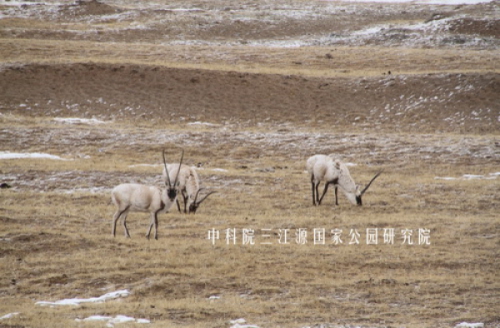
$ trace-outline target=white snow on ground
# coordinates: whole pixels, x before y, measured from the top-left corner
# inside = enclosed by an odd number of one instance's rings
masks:
[[[219,172],[228,172],[228,170],[226,169],[218,168],[215,168],[211,169],[212,171]]]
[[[0,316],[0,320],[9,319],[14,317],[20,314],[19,312],[13,312],[15,313],[10,313],[5,315],[1,317]]]
[[[0,5],[16,6],[29,5],[60,5],[64,3],[60,2],[62,3],[51,3],[43,2],[25,1],[10,1],[2,0],[4,1],[0,1]]]
[[[14,153],[6,151],[0,151],[0,160],[3,159],[22,159],[27,158],[34,159],[32,158],[39,159],[43,159],[62,160],[68,160],[55,155],[52,155],[44,153]]]
[[[260,327],[256,325],[246,324],[246,320],[242,318],[238,318],[240,319],[231,320],[230,322],[231,326],[230,328],[258,328]]]
[[[216,300],[221,299],[221,296],[217,295],[212,295],[208,297],[208,300]]]
[[[282,39],[246,39],[246,46],[264,46],[274,48],[293,48],[311,46],[360,45],[374,42],[382,46],[400,45],[414,47],[442,45],[488,47],[498,47],[498,40],[494,38],[470,36],[456,37],[448,33],[448,23],[457,19],[436,19],[438,20],[417,24],[395,23],[373,26],[357,31],[338,31],[334,33],[301,36]],[[254,16],[251,10],[241,9],[242,14],[235,16],[239,21],[254,21],[275,23],[275,19],[299,19],[303,17],[323,16],[325,14],[315,10],[314,1],[312,0],[305,4],[303,9],[297,9],[292,6],[282,6],[267,12],[266,16]],[[139,13],[126,10],[120,13],[109,15],[91,15],[83,17],[88,23],[97,24],[85,31],[77,30],[67,30],[68,32],[82,35],[99,31],[109,21],[130,21],[130,23],[117,29],[147,30],[155,27],[147,23],[143,24],[136,22],[134,18]],[[332,7],[356,5],[360,3],[382,3],[393,4],[404,3],[412,5],[457,5],[464,4],[471,5],[491,2],[495,0],[320,0],[328,3],[332,3]],[[10,17],[23,17],[30,14],[28,10],[19,10],[20,5],[31,5],[33,11],[53,12],[54,17],[58,16],[55,2],[50,4],[45,1],[45,6],[32,6],[40,2],[24,1],[8,1],[0,0],[0,4],[11,7],[0,14],[0,19]],[[179,38],[165,39],[160,43],[164,45],[240,45],[241,40],[211,41],[186,38],[182,34]],[[150,1],[143,1],[133,5],[129,3],[126,7],[139,9],[175,11],[183,16],[182,12],[201,11],[197,8],[174,8]],[[82,110],[77,104],[66,103],[66,109],[75,112]],[[217,14],[218,9],[208,9],[208,15]],[[129,111],[134,113],[134,108],[127,107],[119,111]],[[205,122],[193,122],[188,124],[203,126]],[[105,100],[98,98],[97,103],[106,104]],[[117,28],[110,27],[110,31]],[[28,107],[25,103],[20,105]]]
[[[131,293],[127,290],[118,290],[120,291],[111,292],[98,297],[89,298],[85,299],[82,298],[66,299],[54,302],[49,302],[43,301],[34,303],[37,305],[46,306],[78,305],[82,303],[101,303],[123,297],[127,297]],[[150,323],[150,320],[146,319],[138,319],[131,317],[123,315],[118,315],[114,317],[108,316],[97,315],[93,315],[84,319],[75,319],[75,321],[80,322],[102,321],[107,322],[106,327],[112,327],[116,324],[131,322],[135,323],[144,324]],[[9,319],[14,317],[20,314],[18,311],[14,313],[10,313],[0,317],[0,320]]]
[[[493,180],[500,176],[500,172],[494,172],[496,173],[491,173],[487,175],[481,175],[465,174],[461,177],[436,177],[433,179],[440,180],[445,180],[449,181],[456,180],[475,180],[479,179],[486,180]]]
[[[106,124],[106,122],[94,118],[90,119],[80,118],[54,118],[53,120],[58,122],[72,124]]]
[[[450,5],[469,4],[473,4],[486,3],[496,1],[494,0],[324,0],[322,1],[341,2],[350,2],[352,3],[357,2],[388,3],[404,3],[427,4]],[[16,6],[27,5],[47,5],[61,5],[65,2],[53,2],[49,3],[45,2],[21,1],[9,1],[1,0],[0,5]],[[182,12],[188,12],[201,11],[201,9],[193,8],[170,8],[169,10],[173,11]]]
[[[130,168],[141,167],[150,167],[154,168],[159,167],[163,167],[163,165],[161,164],[133,164],[135,165],[131,165],[127,166]]]
[[[484,326],[484,324],[482,323],[471,323],[463,322],[461,323],[456,325],[455,328],[483,328]]]
[[[187,123],[187,125],[194,126],[198,125],[199,126],[205,126],[216,127],[220,125],[216,124],[205,122],[196,121],[196,122]]]
[[[65,299],[53,302],[41,301],[35,303],[36,305],[47,306],[55,306],[70,305],[77,306],[83,303],[100,303],[105,302],[109,300],[116,299],[122,297],[126,297],[130,295],[130,292],[127,290],[118,290],[120,291],[111,292],[103,295],[99,297],[95,297],[86,299],[78,298],[69,299]]]
[[[118,315],[114,317],[97,315],[93,315],[82,320],[80,319],[76,319],[75,321],[79,322],[84,321],[82,322],[97,321],[103,321],[107,322],[106,326],[109,327],[113,327],[114,325],[115,324],[131,322],[144,324],[146,323],[150,323],[150,321],[146,319],[135,319],[135,318],[123,315]]]
[[[70,190],[65,190],[61,192],[64,194],[73,194],[82,193],[101,194],[108,194],[110,193],[112,189],[111,188],[101,187],[91,187],[87,188],[74,188]]]
[[[474,4],[485,3],[496,1],[494,0],[324,0],[322,1],[343,2],[360,2],[383,3],[405,3],[426,4],[450,5],[470,4]]]
[[[404,23],[398,24],[393,22],[389,24],[382,24],[368,27],[355,31],[329,35],[323,35],[316,39],[306,40],[301,40],[302,46],[313,45],[319,46],[340,44],[361,45],[375,41],[379,43],[388,45],[395,44],[410,46],[431,46],[434,44],[442,44],[448,42],[450,36],[447,32],[449,28],[450,23],[466,16],[458,17],[444,18],[427,22],[409,23]],[[463,40],[470,45],[478,46],[483,43],[483,39],[476,37],[471,37]],[[403,39],[398,38],[402,35]]]

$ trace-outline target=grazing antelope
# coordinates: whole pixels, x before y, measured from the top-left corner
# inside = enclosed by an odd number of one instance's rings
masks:
[[[198,190],[192,203],[190,204],[189,209],[189,213],[195,214],[200,204],[209,196],[214,193],[216,193],[216,191],[212,191],[206,194],[201,200],[197,201],[197,200],[199,193],[203,188],[202,188]]]
[[[111,192],[112,202],[116,205],[117,209],[113,217],[112,235],[115,236],[117,221],[122,217],[126,237],[131,238],[126,223],[127,216],[130,211],[137,212],[149,212],[151,216],[150,224],[146,236],[149,240],[151,230],[154,224],[155,230],[154,238],[158,240],[158,214],[161,212],[168,212],[172,206],[177,197],[178,191],[176,187],[178,183],[178,175],[173,184],[169,180],[165,184],[165,188],[161,189],[155,186],[139,184],[121,184],[115,187]],[[166,168],[165,156],[163,151],[164,164]],[[183,155],[181,157],[180,166],[182,163]]]
[[[178,176],[178,190],[183,197],[184,205],[184,213],[190,213],[195,214],[200,204],[209,196],[216,192],[214,191],[210,192],[200,200],[197,199],[202,188],[200,188],[200,178],[195,168],[186,165],[172,164],[167,164],[163,170],[162,176],[165,181],[170,180],[169,176]],[[177,206],[180,213],[181,211],[179,200],[176,200]]]
[[[382,172],[377,173],[365,187],[361,191],[359,186],[353,180],[346,165],[339,160],[335,160],[329,156],[323,155],[314,155],[307,160],[306,165],[306,169],[311,177],[313,205],[320,205],[327,191],[330,184],[333,184],[335,188],[335,204],[338,205],[338,197],[337,190],[339,186],[342,191],[351,203],[361,206],[362,204],[362,196],[368,189],[372,183]],[[325,181],[325,188],[320,198],[319,196],[318,188],[321,181]]]

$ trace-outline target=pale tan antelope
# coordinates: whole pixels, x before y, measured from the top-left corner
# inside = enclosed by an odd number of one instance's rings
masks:
[[[177,198],[178,191],[177,187],[177,175],[174,183],[166,182],[164,190],[155,186],[139,184],[133,184],[129,183],[116,186],[111,193],[112,200],[117,209],[113,217],[112,235],[115,236],[117,221],[122,218],[126,237],[131,238],[126,224],[126,219],[129,212],[146,212],[150,213],[150,225],[146,236],[149,240],[151,230],[154,224],[155,230],[154,238],[158,240],[158,214],[162,212],[168,212]],[[166,168],[165,156],[163,151],[164,164]],[[180,165],[182,164],[183,154],[181,157]]]
[[[368,189],[372,183],[382,172],[377,173],[365,187],[360,191],[360,186],[356,185],[348,170],[347,166],[339,160],[334,160],[331,156],[323,155],[315,155],[308,158],[306,165],[306,169],[310,175],[312,191],[313,205],[320,205],[327,191],[330,184],[333,184],[335,188],[335,204],[338,205],[338,197],[337,190],[339,186],[341,190],[351,203],[357,205],[362,205],[362,196]],[[319,197],[318,187],[321,181],[326,182],[321,197]]]
[[[171,164],[167,164],[163,170],[162,176],[165,181],[169,180],[171,176],[178,176],[178,190],[182,196],[184,203],[184,213],[190,213],[195,214],[200,204],[209,196],[216,192],[214,191],[210,192],[200,200],[198,200],[199,193],[204,188],[200,188],[200,178],[195,168],[187,165]],[[179,201],[176,201],[179,212],[181,212]]]

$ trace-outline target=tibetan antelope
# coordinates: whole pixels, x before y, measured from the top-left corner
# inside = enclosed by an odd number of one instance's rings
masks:
[[[214,191],[210,192],[198,201],[199,192],[204,188],[200,188],[200,178],[195,168],[187,165],[171,164],[167,164],[163,170],[162,176],[165,181],[169,180],[172,175],[178,177],[178,190],[182,197],[184,202],[184,213],[190,213],[195,214],[200,204],[209,196],[216,192]],[[179,200],[176,200],[177,206],[180,213],[181,211]]]
[[[154,238],[158,240],[158,214],[162,212],[166,213],[169,211],[177,197],[178,191],[177,187],[178,181],[178,176],[176,176],[174,183],[170,183],[170,179],[165,184],[164,190],[155,186],[139,184],[132,184],[130,183],[117,185],[111,192],[112,201],[117,208],[113,218],[112,234],[115,236],[117,221],[123,217],[123,224],[125,231],[125,237],[131,238],[126,223],[126,219],[129,212],[146,212],[150,213],[150,224],[146,237],[149,239],[153,224],[155,228]],[[165,156],[163,150],[164,165],[166,168]],[[181,157],[180,165],[182,164],[183,154]]]
[[[337,190],[339,186],[341,190],[351,203],[360,206],[362,205],[362,196],[368,189],[372,183],[382,172],[377,173],[365,187],[360,191],[360,186],[356,185],[348,170],[347,166],[339,160],[335,160],[331,157],[326,155],[314,155],[309,158],[306,163],[306,169],[310,175],[311,179],[312,196],[313,200],[313,205],[320,205],[327,191],[330,184],[333,184],[335,188],[335,204],[338,205],[338,197]],[[326,181],[322,195],[319,197],[318,187],[321,181]]]

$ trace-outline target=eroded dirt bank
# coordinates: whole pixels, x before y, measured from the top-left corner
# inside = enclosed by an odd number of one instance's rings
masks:
[[[105,119],[133,118],[139,120],[176,122],[205,120],[213,123],[236,122],[252,125],[260,122],[275,123],[291,123],[298,126],[327,127],[334,129],[357,129],[423,132],[496,133],[500,130],[500,119],[498,108],[500,101],[500,78],[498,74],[455,74],[395,75],[367,78],[318,78],[187,69],[180,69],[140,65],[90,64],[6,66],[0,71],[1,107],[4,112],[14,112],[24,115],[99,117]]]

